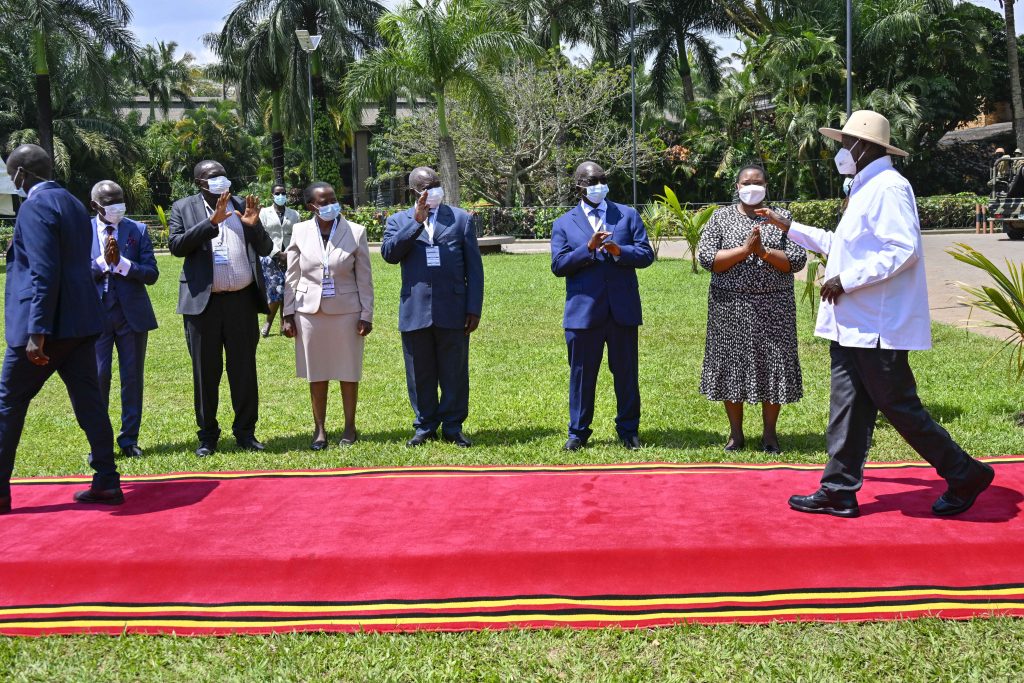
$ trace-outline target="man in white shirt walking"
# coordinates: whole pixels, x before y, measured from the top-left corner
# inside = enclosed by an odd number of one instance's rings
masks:
[[[920,230],[914,194],[910,184],[893,166],[890,154],[906,156],[905,152],[891,145],[889,120],[873,111],[855,111],[842,130],[822,128],[820,133],[843,144],[835,160],[840,174],[853,176],[847,209],[834,233],[793,222],[766,208],[756,212],[785,231],[796,244],[828,256],[815,335],[831,340],[831,390],[827,445],[830,457],[817,492],[807,496],[793,495],[788,504],[797,511],[854,517],[860,514],[855,495],[863,484],[863,471],[879,410],[902,436],[948,482],[948,488],[931,507],[934,514],[944,516],[964,513],[993,481],[993,468],[970,457],[921,405],[907,352],[931,348],[930,319]]]

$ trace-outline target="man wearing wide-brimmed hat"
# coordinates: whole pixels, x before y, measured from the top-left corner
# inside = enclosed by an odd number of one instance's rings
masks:
[[[847,209],[834,233],[796,223],[764,208],[758,213],[787,232],[795,243],[828,256],[815,335],[831,340],[831,390],[827,445],[830,457],[817,492],[807,496],[791,496],[789,506],[800,511],[851,517],[859,515],[856,493],[860,488],[877,415],[880,411],[907,442],[947,480],[948,488],[931,507],[934,515],[954,515],[966,511],[993,480],[993,468],[970,457],[926,411],[917,395],[916,383],[908,361],[908,351],[931,348],[930,318],[920,229],[914,194],[909,182],[893,167],[891,155],[904,156],[908,154],[891,144],[889,120],[873,111],[856,111],[841,129],[820,128],[822,135],[843,143],[834,160],[840,174],[853,176]]]

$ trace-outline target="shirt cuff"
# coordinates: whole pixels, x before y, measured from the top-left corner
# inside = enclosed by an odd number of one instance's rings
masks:
[[[133,263],[128,259],[122,256],[121,256],[119,261],[112,270],[117,274],[123,276],[127,275]]]
[[[108,266],[102,254],[96,258],[95,262],[102,272],[108,272],[109,270]]]

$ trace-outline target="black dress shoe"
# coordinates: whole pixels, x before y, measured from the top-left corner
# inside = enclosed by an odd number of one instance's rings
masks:
[[[354,432],[353,436],[351,438],[344,436],[339,440],[339,446],[345,448],[354,445],[358,440],[358,432]]]
[[[12,499],[11,496],[4,496],[0,498],[0,515],[6,514],[10,512],[11,510]]]
[[[936,500],[932,507],[933,514],[940,516],[951,516],[967,511],[973,504],[979,495],[990,486],[994,478],[994,471],[992,467],[984,463],[978,462],[979,469],[976,475],[967,483],[957,488],[951,487]]]
[[[139,458],[143,456],[143,450],[135,444],[134,444],[123,447],[121,452],[123,457],[128,458]]]
[[[468,440],[461,431],[454,434],[445,434],[443,438],[446,442],[454,444],[460,448],[468,448],[472,446],[472,442]]]
[[[311,443],[311,450],[316,451],[320,451],[326,449],[328,444],[327,440],[316,440]]]
[[[790,497],[789,504],[792,509],[803,512],[827,514],[839,517],[851,518],[859,515],[859,507],[854,497],[845,498],[841,499],[837,497],[830,496],[824,489],[820,489],[814,493],[807,496],[795,495]]]
[[[413,437],[406,442],[406,446],[411,448],[421,446],[427,442],[436,439],[436,434],[431,432],[417,432]]]
[[[120,488],[104,489],[103,490],[92,488],[76,492],[73,497],[76,502],[90,504],[118,505],[123,504],[124,500],[123,492]]]
[[[586,446],[586,442],[575,436],[570,436],[563,447],[563,450],[570,452],[578,451],[582,449]]]
[[[256,452],[261,452],[265,451],[265,445],[257,440],[254,436],[237,440],[237,444],[239,448],[245,451]]]
[[[632,435],[621,438],[621,442],[624,448],[628,450],[638,450],[642,448],[642,445],[639,439],[638,435]]]
[[[762,441],[762,451],[767,454],[780,455],[782,452],[781,448],[775,444],[770,444],[766,442]]]
[[[208,457],[213,455],[216,451],[216,444],[201,443],[195,452],[196,456],[200,458]]]

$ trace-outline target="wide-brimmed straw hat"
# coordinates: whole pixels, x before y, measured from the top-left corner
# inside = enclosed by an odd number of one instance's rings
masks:
[[[843,134],[877,144],[885,148],[888,153],[904,157],[909,156],[907,152],[891,145],[890,123],[886,117],[873,111],[867,110],[860,110],[852,113],[842,130],[824,127],[819,129],[820,134],[837,141],[841,141]]]

